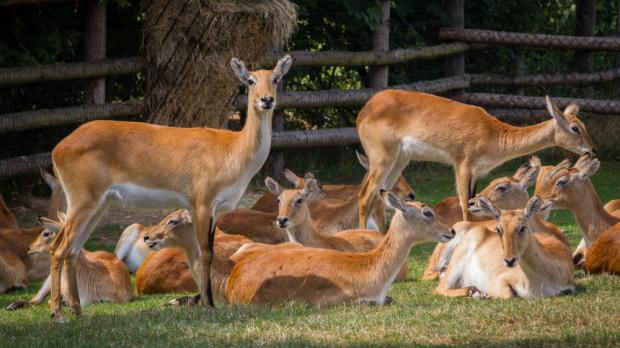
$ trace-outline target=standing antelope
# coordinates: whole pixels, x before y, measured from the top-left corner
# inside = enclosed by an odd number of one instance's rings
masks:
[[[494,219],[493,223],[476,223],[464,222],[457,224],[456,229],[460,229],[460,225],[475,225],[465,233],[462,239],[456,247],[446,271],[434,293],[452,297],[477,296],[498,298],[555,296],[574,292],[575,286],[573,277],[574,269],[571,258],[570,246],[557,227],[541,219],[537,214],[546,208],[540,198],[533,196],[523,210],[497,210],[490,201],[483,197],[476,198],[481,211]]]
[[[527,190],[536,180],[539,172],[540,167],[527,165],[527,167],[520,167],[513,177],[504,177],[495,179],[484,189],[476,197],[485,197],[495,205],[499,209],[509,210],[523,208],[526,204],[529,198]],[[457,200],[450,198],[439,203],[434,210],[450,227],[461,220],[461,210]],[[427,280],[433,280],[438,279],[440,272],[439,262],[448,243],[438,243],[429,259],[429,262],[423,274],[422,279]],[[488,216],[479,216],[475,197],[468,202],[468,209],[473,215],[471,216],[473,221],[483,221],[488,219]],[[451,243],[456,243],[454,239]]]
[[[611,214],[605,210],[589,178],[598,170],[600,163],[598,159],[582,158],[575,167],[571,168],[560,167],[553,170],[545,185],[537,186],[536,193],[551,201],[556,208],[571,210],[581,230],[587,250],[585,254],[585,261],[582,261],[586,271],[596,273],[604,272],[620,274],[620,218]]]
[[[553,146],[558,146],[577,153],[594,153],[595,149],[581,121],[575,116],[579,108],[572,103],[563,112],[547,97],[547,108],[554,119],[526,127],[517,127],[501,122],[481,108],[456,102],[442,97],[412,91],[386,90],[375,94],[361,110],[357,119],[357,128],[361,142],[370,160],[370,168],[359,193],[359,227],[365,229],[369,210],[379,189],[392,186],[396,178],[412,159],[450,164],[455,168],[457,190],[464,220],[468,220],[467,202],[475,193],[475,181],[497,166],[511,159]]]
[[[454,236],[449,228],[433,213],[432,209],[419,202],[406,202],[392,193],[387,193],[387,199],[396,211],[386,236],[376,248],[367,252],[355,253],[304,247],[283,247],[277,246],[268,252],[238,252],[231,257],[235,263],[228,280],[226,288],[226,296],[229,302],[235,304],[264,303],[276,303],[286,301],[304,302],[316,304],[363,303],[384,304],[390,286],[401,268],[414,244],[431,240],[446,241]]]
[[[67,273],[69,290],[68,303],[74,314],[79,315],[81,311],[75,275],[77,252],[85,242],[100,218],[115,200],[124,206],[147,208],[187,208],[191,211],[204,265],[196,274],[203,305],[213,305],[209,274],[212,257],[215,222],[221,214],[235,207],[251,179],[263,165],[270,150],[273,112],[276,102],[276,87],[290,68],[292,60],[288,55],[279,60],[274,70],[248,71],[243,62],[235,58],[231,60],[232,69],[241,82],[248,87],[248,104],[246,124],[240,132],[206,128],[175,128],[134,122],[94,121],[81,126],[57,145],[51,153],[55,171],[68,200],[67,218],[60,235],[50,247],[52,254],[52,292],[51,305],[52,315],[58,323],[66,320],[61,308],[60,275],[64,267]]]
[[[78,252],[76,267],[77,284],[80,294],[79,300],[82,307],[97,302],[125,303],[132,298],[132,290],[129,272],[125,264],[114,255],[105,251],[91,252],[81,248]],[[50,253],[49,247],[56,238],[60,237],[59,233],[64,215],[59,213],[61,223],[42,217],[40,221],[45,227],[37,239],[32,242],[28,249],[28,254]],[[7,310],[14,310],[30,305],[40,304],[50,291],[52,279],[49,275],[35,296],[28,302],[20,300],[8,305]],[[70,289],[66,272],[62,274],[62,297],[68,298]]]
[[[151,249],[156,250],[147,257],[136,273],[135,283],[137,292],[141,294],[164,293],[176,291],[195,291],[197,287],[192,274],[198,267],[200,252],[193,230],[190,214],[184,210],[180,210],[168,215],[157,228],[144,235],[144,241]],[[243,245],[252,241],[242,236],[225,234],[216,232],[217,240],[214,247],[214,256],[212,270],[214,296],[217,301],[225,301],[225,293],[226,280],[234,264],[228,258]],[[171,301],[171,303],[192,301],[188,297]]]

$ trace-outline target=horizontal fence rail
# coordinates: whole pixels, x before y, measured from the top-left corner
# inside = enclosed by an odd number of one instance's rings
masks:
[[[14,85],[43,82],[93,78],[97,77],[135,73],[142,71],[145,66],[144,60],[139,57],[110,59],[88,62],[64,63],[36,66],[31,66],[8,68],[0,68],[0,85]]]
[[[357,66],[390,65],[403,63],[414,60],[426,60],[449,56],[465,52],[471,49],[480,47],[470,45],[463,43],[452,43],[418,48],[396,49],[384,52],[364,51],[357,52],[343,51],[319,51],[315,52],[303,51],[293,51],[286,53],[291,55],[293,59],[293,66]],[[273,63],[277,62],[277,57],[273,57]]]
[[[590,73],[545,74],[539,74],[515,76],[510,76],[495,74],[470,74],[471,79],[470,84],[473,86],[497,85],[520,86],[529,86],[559,84],[588,84],[613,81],[614,80],[620,79],[620,68]]]
[[[496,107],[507,108],[546,109],[546,102],[544,97],[534,97],[502,94],[480,93],[465,93],[457,97],[459,101],[470,104]],[[620,100],[606,100],[552,97],[553,101],[562,109],[572,103],[578,105],[580,110],[588,112],[601,113],[620,114]]]
[[[439,39],[449,41],[458,41],[470,43],[477,43],[503,45],[511,45],[561,49],[578,50],[620,51],[620,37],[587,37],[556,35],[525,33],[471,29],[444,28],[439,31]]]
[[[71,107],[50,109],[42,109],[31,111],[0,115],[0,133],[5,133],[37,128],[56,126],[79,123],[100,119],[111,119],[121,117],[139,115],[143,113],[144,106],[142,101],[128,101],[128,102],[87,105]]]
[[[4,178],[34,173],[38,172],[40,168],[45,168],[43,169],[51,168],[52,164],[51,157],[51,152],[36,154],[34,155],[22,156],[0,160],[0,178]]]
[[[278,96],[276,106],[279,109],[294,108],[307,108],[333,106],[358,106],[363,104],[373,95],[383,89],[378,89],[366,88],[368,89],[350,90],[331,90],[281,93]],[[415,90],[430,93],[440,93],[469,87],[469,75],[461,75],[442,79],[426,81],[420,81],[415,83],[402,85],[390,86],[387,88],[392,89]],[[234,102],[236,109],[244,111],[247,107],[247,96],[238,96]]]

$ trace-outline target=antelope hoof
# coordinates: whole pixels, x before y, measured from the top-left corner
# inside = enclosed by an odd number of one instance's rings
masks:
[[[384,301],[383,305],[392,305],[394,303],[394,299],[389,296],[386,296],[385,300]]]
[[[80,317],[82,314],[82,310],[81,306],[77,305],[79,306],[72,306],[71,309],[72,313],[77,317]]]
[[[192,307],[197,306],[200,302],[200,298],[201,298],[200,294],[196,294],[198,295],[190,296],[185,296],[171,300],[165,305],[174,307],[187,306]]]
[[[26,307],[26,305],[29,303],[26,301],[22,300],[18,300],[8,305],[6,308],[7,311],[12,311]]]
[[[67,320],[63,313],[60,311],[52,311],[51,316],[51,317],[56,323],[63,324],[67,322]]]
[[[487,295],[474,286],[470,286],[469,288],[468,286],[468,296],[473,298],[476,299],[482,299],[487,298]]]

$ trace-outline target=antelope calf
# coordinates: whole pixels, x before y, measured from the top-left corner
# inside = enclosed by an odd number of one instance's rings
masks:
[[[140,294],[165,293],[183,291],[195,291],[197,287],[192,274],[192,269],[197,269],[199,261],[199,250],[192,226],[191,215],[185,210],[174,211],[159,224],[157,229],[152,229],[149,233],[144,235],[144,242],[153,250],[157,250],[149,255],[144,261],[136,273],[136,290]],[[225,301],[224,292],[227,278],[233,265],[228,258],[243,245],[253,241],[241,236],[216,233],[217,239],[214,250],[215,251],[212,270],[215,298],[219,301]],[[193,297],[190,303],[195,305],[197,298]]]
[[[525,209],[519,210],[497,210],[490,201],[483,197],[477,199],[482,212],[494,218],[495,223],[478,223],[474,228],[467,231],[455,249],[446,271],[434,293],[459,298],[464,296],[502,298],[521,297],[534,298],[572,293],[575,289],[573,276],[574,268],[571,257],[570,247],[565,239],[558,238],[562,233],[553,225],[544,221],[536,214],[545,208],[541,199],[535,196],[527,202]],[[462,225],[470,225],[475,223],[462,222],[456,225],[455,229],[460,229]]]
[[[572,103],[562,112],[547,96],[547,108],[554,119],[526,127],[517,127],[501,122],[481,108],[464,104],[445,98],[418,92],[395,90],[384,90],[374,95],[361,110],[357,119],[357,128],[361,142],[370,162],[370,167],[359,194],[359,228],[366,228],[368,212],[379,189],[391,187],[398,176],[411,160],[432,161],[451,165],[455,168],[457,190],[464,220],[469,220],[467,201],[474,196],[476,180],[497,166],[509,160],[552,146],[559,146],[579,154],[595,152],[594,146],[588,135],[585,127],[577,117],[578,107]]]
[[[476,197],[485,197],[495,205],[499,209],[509,210],[523,208],[529,199],[528,188],[535,183],[539,173],[540,167],[536,166],[532,166],[528,165],[519,168],[513,177],[504,177],[495,179],[484,189]],[[452,226],[461,220],[461,212],[457,197],[451,197],[439,203],[435,208],[435,212],[450,226]],[[441,257],[447,247],[447,243],[438,243],[429,259],[429,262],[422,276],[423,280],[433,280],[438,279],[440,274],[439,263]],[[468,202],[468,210],[473,213],[472,218],[473,221],[483,221],[488,219],[488,217],[478,214],[480,211],[476,204],[476,199],[474,198]],[[457,240],[453,240],[450,244],[454,244]]]
[[[419,202],[406,202],[392,193],[386,193],[386,199],[396,210],[388,231],[381,243],[373,250],[361,253],[355,253],[304,247],[276,247],[268,253],[257,252],[249,253],[239,252],[232,256],[235,265],[229,277],[226,287],[226,296],[229,302],[237,304],[264,303],[277,303],[286,301],[303,302],[315,304],[368,303],[384,304],[390,286],[401,268],[414,244],[432,240],[447,241],[453,237],[453,233],[434,213],[432,209]]]
[[[126,265],[113,254],[103,251],[91,252],[81,248],[78,254],[76,266],[77,285],[80,293],[79,301],[82,307],[93,303],[108,302],[121,304],[129,301],[132,296],[132,290],[129,272]],[[61,223],[43,217],[39,219],[45,228],[38,237],[28,248],[28,254],[50,253],[49,247],[58,236],[61,226],[63,215],[60,213]],[[51,274],[45,281],[35,296],[27,302],[20,300],[9,305],[8,310],[13,310],[27,306],[40,304],[51,290]],[[61,285],[62,296],[66,299],[70,290],[66,274],[63,274]]]
[[[153,208],[190,208],[201,252],[200,257],[204,265],[195,273],[203,305],[213,306],[209,272],[213,255],[215,224],[219,216],[235,207],[253,176],[260,170],[269,153],[272,135],[272,117],[276,102],[277,85],[288,71],[292,63],[291,56],[285,56],[278,61],[274,70],[248,71],[244,63],[236,58],[231,59],[231,67],[236,76],[248,89],[247,117],[243,130],[236,132],[221,129],[168,127],[137,122],[95,121],[82,125],[59,143],[51,152],[55,172],[68,200],[67,218],[59,237],[50,246],[52,253],[51,310],[55,321],[62,322],[67,321],[61,309],[60,278],[62,268],[66,267],[69,291],[67,301],[73,313],[77,315],[81,313],[75,270],[76,255],[102,216],[113,203],[118,203],[124,207]]]
[[[620,274],[620,218],[611,214],[605,210],[589,178],[596,173],[600,165],[599,160],[583,156],[573,168],[557,167],[551,172],[548,180],[536,188],[536,192],[542,197],[551,201],[554,207],[562,209],[568,209],[572,211],[579,226],[587,249],[583,265],[586,271],[594,273],[605,272],[609,273]]]

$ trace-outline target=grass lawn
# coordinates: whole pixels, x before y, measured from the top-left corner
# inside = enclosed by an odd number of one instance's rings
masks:
[[[82,319],[76,320],[69,314],[70,323],[58,326],[50,320],[48,307],[44,305],[16,312],[0,312],[0,346],[67,346],[84,345],[100,347],[107,346],[224,346],[251,345],[318,346],[486,345],[503,346],[616,346],[620,344],[620,277],[602,275],[590,276],[580,271],[576,274],[578,290],[575,295],[537,300],[514,299],[505,301],[496,300],[450,299],[430,294],[436,283],[421,281],[420,276],[433,246],[429,244],[414,247],[408,260],[411,272],[407,281],[394,284],[388,293],[395,301],[391,306],[337,306],[320,308],[306,305],[292,304],[258,307],[220,305],[215,311],[207,312],[202,309],[168,308],[162,304],[177,295],[137,296],[127,305],[100,304],[86,307]],[[423,165],[408,169],[407,174],[420,200],[433,204],[454,193],[452,172],[444,167]],[[603,202],[620,195],[620,163],[605,163],[593,179]],[[577,246],[580,236],[571,215],[566,212],[554,212],[551,219],[565,230],[573,246]],[[39,284],[31,284],[25,293],[0,295],[0,306],[4,307],[16,299],[33,296]],[[508,174],[519,164],[514,162],[497,170],[479,185],[479,190],[491,177]],[[101,226],[96,233],[119,233],[120,225]],[[360,173],[356,172],[347,177],[359,179]]]

